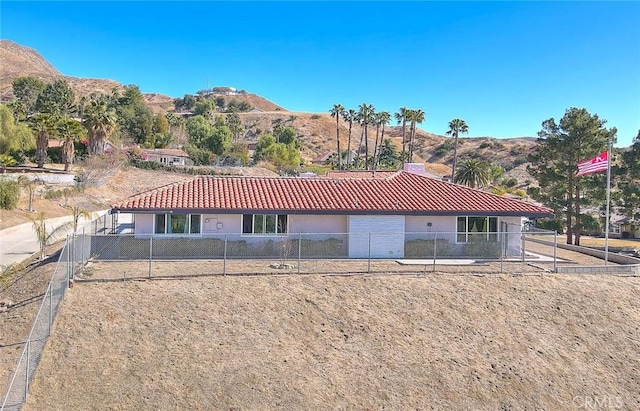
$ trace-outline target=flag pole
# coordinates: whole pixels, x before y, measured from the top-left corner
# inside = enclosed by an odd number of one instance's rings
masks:
[[[610,188],[611,172],[612,142],[613,141],[609,140],[607,158],[607,180],[606,203],[605,242],[605,266],[608,262],[608,246],[609,234],[610,212]]]

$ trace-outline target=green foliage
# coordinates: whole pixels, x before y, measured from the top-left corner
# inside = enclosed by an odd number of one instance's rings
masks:
[[[0,179],[0,209],[11,210],[16,208],[20,197],[20,189],[19,185],[17,181],[10,180]]]
[[[247,112],[251,110],[252,108],[248,103],[243,101],[239,101],[235,99],[232,99],[227,105],[226,112]]]
[[[254,161],[264,160],[271,163],[280,170],[286,170],[290,171],[299,167],[300,165],[300,156],[299,151],[295,144],[277,143],[275,137],[270,134],[265,134],[257,141],[254,157]]]
[[[179,111],[184,110],[188,111],[192,110],[197,102],[197,100],[196,96],[188,94],[185,94],[183,98],[178,98],[174,99],[174,106],[176,111]]]
[[[310,118],[313,120],[317,120],[321,118],[322,116],[318,114],[313,114]]]
[[[52,83],[47,84],[42,92],[38,96],[35,107],[38,112],[51,114],[62,117],[74,114],[76,109],[75,104],[75,94],[69,85],[63,78],[62,80],[56,80]]]
[[[214,154],[219,155],[224,153],[227,148],[231,145],[232,139],[232,134],[230,129],[225,125],[223,121],[217,122],[216,125],[211,125],[205,117],[201,116],[193,116],[186,121],[186,128],[190,143],[195,146],[209,151]]]
[[[16,122],[10,109],[4,105],[0,105],[0,154],[8,154],[13,151],[26,151],[35,148],[35,139],[31,130],[24,124]]]
[[[407,241],[405,244],[405,258],[433,258],[434,252],[434,240],[420,239]],[[447,256],[451,256],[455,255],[455,249],[453,244],[446,239],[437,239],[435,242],[435,251],[437,257]]]
[[[461,162],[461,163],[455,175],[455,182],[469,186],[473,188],[486,186],[490,181],[490,168],[488,163],[483,162],[473,159],[469,159]]]
[[[36,108],[36,104],[38,97],[42,92],[46,85],[42,80],[32,77],[26,76],[28,77],[19,77],[14,79],[12,83],[13,93],[17,100],[23,104],[26,114],[31,114],[35,112]]]
[[[212,118],[214,113],[216,112],[216,107],[213,101],[208,99],[203,100],[199,101],[195,104],[193,111],[194,115],[202,116],[208,119]]]
[[[501,251],[501,243],[484,240],[476,240],[468,243],[464,245],[464,255],[471,257],[492,258],[496,258],[500,257]]]
[[[588,183],[597,179],[597,175],[576,177],[578,162],[592,157],[606,150],[609,142],[615,140],[616,128],[606,129],[603,125],[607,122],[596,115],[591,115],[586,109],[568,108],[558,124],[552,117],[542,122],[542,130],[538,132],[538,145],[536,151],[528,156],[529,165],[527,170],[538,182],[540,189],[529,191],[533,198],[552,208],[557,216],[561,216],[566,220],[568,245],[574,243],[572,236],[575,231],[575,243],[579,243],[581,213],[576,213],[579,202],[582,209],[591,203],[604,201],[604,184],[592,185]]]
[[[379,150],[378,157],[378,162],[379,168],[384,169],[397,169],[400,164],[401,160],[400,154],[396,147],[392,142],[391,139],[385,139]]]
[[[200,148],[193,144],[186,144],[183,148],[184,150],[189,156],[195,165],[211,165],[214,163],[217,156],[213,153],[208,150]],[[150,161],[146,163],[151,163]]]

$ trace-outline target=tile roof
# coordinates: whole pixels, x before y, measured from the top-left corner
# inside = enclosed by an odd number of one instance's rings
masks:
[[[188,212],[197,211],[223,213],[284,212],[294,214],[386,214],[451,215],[468,214],[525,216],[534,217],[552,215],[551,209],[526,202],[507,198],[464,186],[407,172],[396,172],[385,178],[331,178],[198,176],[190,180],[164,186],[135,195],[120,203],[112,205],[112,211],[131,212],[146,212],[168,210]]]

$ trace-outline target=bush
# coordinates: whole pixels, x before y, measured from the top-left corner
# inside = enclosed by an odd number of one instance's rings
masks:
[[[317,114],[313,114],[311,117],[312,120],[316,120],[321,118],[321,115]]]
[[[417,239],[413,240],[407,241],[405,245],[405,258],[433,258],[434,250],[434,240]],[[451,256],[455,255],[454,248],[450,241],[443,239],[436,239],[436,254],[438,257],[445,256]]]
[[[0,180],[0,208],[8,210],[16,209],[20,196],[20,189],[19,185],[17,181],[5,180]]]
[[[501,248],[500,250],[501,243],[497,242],[492,242],[484,240],[478,240],[480,241],[475,241],[465,244],[464,251],[465,256],[472,257],[492,258],[496,258],[500,257]]]

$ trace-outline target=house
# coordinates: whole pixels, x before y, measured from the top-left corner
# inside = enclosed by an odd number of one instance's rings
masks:
[[[313,164],[323,165],[327,164],[332,155],[336,155],[336,152],[328,151],[323,154],[312,159],[311,162]],[[352,150],[347,158],[346,154],[343,154],[343,162],[348,163],[352,163],[357,157],[357,153]]]
[[[315,240],[336,239],[346,257],[404,258],[405,244],[409,241],[438,237],[454,247],[477,241],[497,243],[500,236],[514,233],[508,240],[508,246],[516,255],[520,249],[520,235],[523,218],[548,217],[552,215],[551,209],[432,178],[418,172],[414,164],[404,170],[391,173],[380,173],[375,177],[258,177],[201,176],[141,193],[112,206],[111,213],[133,213],[135,217],[134,231],[137,236],[180,237],[231,236],[244,243],[275,240],[285,237],[313,236]]]
[[[191,162],[190,161],[188,154],[182,150],[178,149],[143,149],[142,159],[145,161],[152,161],[167,165],[184,166]]]
[[[623,217],[615,216],[611,218],[611,221],[609,227],[609,236],[613,238],[628,238],[632,239],[636,238],[640,238],[640,224],[635,223],[634,219],[627,217]]]

